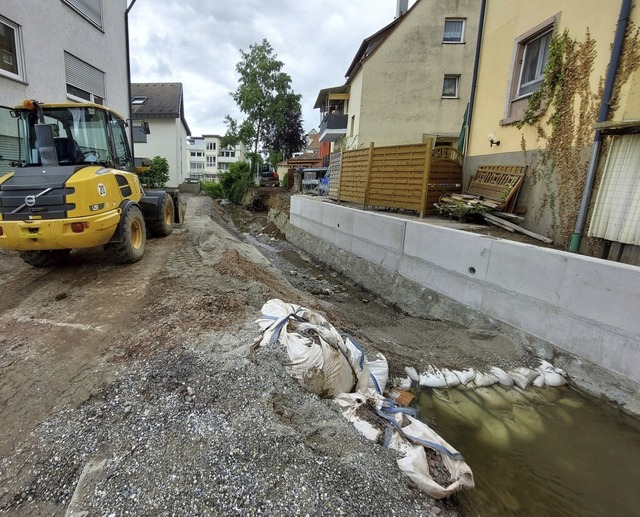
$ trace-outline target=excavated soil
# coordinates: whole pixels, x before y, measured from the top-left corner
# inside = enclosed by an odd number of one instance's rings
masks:
[[[333,325],[357,339],[369,354],[381,350],[388,358],[392,375],[403,375],[404,366],[424,367],[430,363],[455,366],[520,364],[528,359],[525,352],[497,333],[479,333],[445,322],[409,318],[335,273],[324,269],[286,242],[265,216],[235,207],[224,207],[203,196],[189,197],[185,223],[167,238],[148,240],[146,256],[137,264],[122,266],[110,262],[100,249],[73,253],[65,267],[37,269],[24,264],[14,252],[0,252],[0,402],[0,511],[13,515],[419,515],[455,515],[457,501],[435,502],[408,484],[396,468],[396,454],[360,437],[332,403],[306,392],[283,371],[286,358],[277,346],[260,349],[254,362],[248,351],[259,332],[255,322],[265,301],[273,297],[321,311]]]

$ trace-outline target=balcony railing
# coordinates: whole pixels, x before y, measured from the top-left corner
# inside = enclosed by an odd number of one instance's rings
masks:
[[[326,114],[320,125],[320,142],[336,142],[341,136],[346,135],[348,119],[347,114]]]

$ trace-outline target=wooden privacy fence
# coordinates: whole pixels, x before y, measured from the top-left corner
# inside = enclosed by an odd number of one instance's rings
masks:
[[[453,147],[433,147],[431,138],[426,144],[376,147],[372,144],[366,149],[342,152],[341,160],[335,159],[339,166],[339,174],[335,174],[332,155],[332,164],[329,197],[338,201],[361,203],[366,208],[373,207],[403,209],[419,212],[422,218],[426,212],[435,211],[433,204],[437,202],[443,194],[462,192],[462,154]],[[337,192],[330,187],[337,183]]]

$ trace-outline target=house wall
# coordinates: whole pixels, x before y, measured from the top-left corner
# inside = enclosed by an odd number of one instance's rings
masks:
[[[354,149],[360,147],[359,142],[359,136],[361,116],[361,109],[363,82],[366,71],[360,68],[350,81],[349,92],[350,96],[348,104],[348,118],[346,138],[347,149]]]
[[[607,3],[606,8],[600,0],[577,2],[567,0],[542,0],[538,2],[519,3],[516,10],[510,0],[494,0],[487,2],[484,32],[480,56],[475,104],[465,165],[465,185],[479,165],[501,164],[528,165],[527,177],[519,197],[519,205],[526,211],[524,226],[538,233],[553,237],[559,244],[567,228],[573,229],[575,217],[568,216],[563,224],[552,212],[557,209],[557,203],[540,201],[547,195],[566,188],[559,186],[557,173],[553,169],[543,177],[534,174],[534,168],[543,169],[539,162],[540,150],[546,148],[546,140],[538,136],[536,127],[528,125],[518,130],[514,120],[507,119],[508,100],[514,74],[514,63],[516,59],[516,39],[550,18],[555,17],[555,32],[560,33],[566,29],[570,37],[581,42],[585,41],[588,30],[595,43],[596,54],[589,80],[591,92],[597,92],[600,81],[605,77],[620,7],[620,0]],[[590,151],[592,135],[591,131],[592,123],[588,122],[585,127],[589,134],[574,175],[584,174]],[[640,114],[640,101],[627,91],[624,103],[627,115]],[[552,129],[547,123],[554,110],[550,107],[540,121],[550,136]],[[488,134],[492,134],[501,142],[499,146],[490,146]],[[584,114],[580,106],[575,104],[575,115]],[[579,186],[571,186],[576,192],[581,190]],[[599,106],[599,98],[593,104]]]
[[[124,20],[126,0],[104,0],[102,4],[104,33],[61,1],[41,2],[35,7],[32,3],[13,1],[0,3],[0,15],[21,26],[26,78],[24,83],[0,75],[0,105],[11,106],[21,104],[24,99],[35,99],[45,102],[67,102],[64,50],[105,73],[106,87],[106,104],[129,119],[126,43]]]
[[[156,156],[164,157],[168,162],[170,170],[170,179],[166,186],[173,188],[177,188],[184,180],[187,170],[183,163],[186,153],[186,142],[187,134],[179,119],[169,118],[171,119],[149,119],[150,132],[147,143],[137,143],[135,146],[135,154],[139,157],[146,157],[151,159]],[[173,143],[173,145],[168,145],[168,143]]]
[[[362,65],[366,75],[363,83],[358,138],[359,147],[373,142],[377,145],[389,145],[422,143],[425,135],[457,136],[461,129],[464,112],[469,99],[478,26],[480,0],[431,0],[417,2],[387,38]],[[444,44],[443,39],[445,18],[466,18],[463,44]],[[444,74],[460,76],[459,98],[442,98]],[[357,101],[351,96],[349,114]]]
[[[550,360],[556,349],[620,376],[634,383],[640,383],[640,319],[636,316],[640,302],[640,293],[637,289],[638,271],[635,267],[428,224],[424,222],[353,209],[303,196],[292,196],[287,239],[321,261],[342,272],[381,297],[413,315],[456,321],[471,327],[494,327],[500,322],[507,325],[501,330]],[[605,390],[607,386],[591,386],[592,390]],[[632,384],[632,391],[639,395],[638,384]]]

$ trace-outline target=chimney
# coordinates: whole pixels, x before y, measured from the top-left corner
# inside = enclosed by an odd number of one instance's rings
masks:
[[[397,0],[397,7],[395,19],[399,18],[400,17],[406,13],[408,9],[408,0]]]

